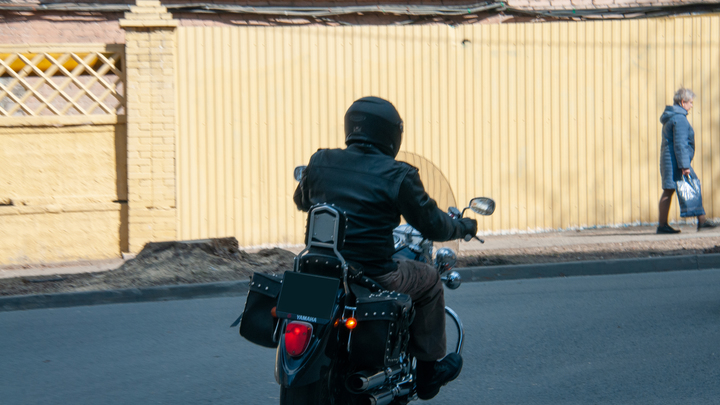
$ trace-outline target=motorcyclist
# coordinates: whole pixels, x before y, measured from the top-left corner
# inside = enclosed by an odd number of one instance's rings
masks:
[[[386,289],[409,294],[415,304],[416,316],[410,328],[411,337],[410,350],[417,359],[417,393],[419,398],[426,400],[434,397],[443,385],[457,377],[462,369],[462,357],[454,353],[445,356],[446,348],[444,301],[444,292],[438,271],[431,265],[409,260],[397,261],[392,258],[394,251],[393,229],[399,225],[401,216],[427,238],[436,241],[445,241],[477,234],[477,222],[471,218],[454,219],[437,207],[436,202],[426,193],[416,167],[395,160],[402,142],[403,122],[395,107],[388,101],[375,97],[363,97],[352,104],[345,114],[345,149],[320,149],[312,156],[295,192],[294,201],[299,209],[307,211],[315,204],[330,203],[345,211],[348,221],[343,256],[349,262],[362,267],[363,274],[375,280]]]

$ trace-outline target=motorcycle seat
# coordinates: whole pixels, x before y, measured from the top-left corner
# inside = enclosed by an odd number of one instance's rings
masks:
[[[296,257],[298,268],[300,272],[305,273],[322,276],[338,278],[343,278],[342,260],[338,259],[332,250],[313,248],[303,255]]]

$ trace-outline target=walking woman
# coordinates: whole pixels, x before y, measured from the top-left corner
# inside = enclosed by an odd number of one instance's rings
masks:
[[[674,105],[666,107],[660,118],[661,123],[663,124],[660,163],[660,168],[663,192],[659,202],[659,225],[657,229],[657,234],[669,234],[680,233],[679,229],[672,228],[668,223],[668,216],[672,198],[676,188],[676,181],[680,180],[685,176],[694,176],[694,172],[691,166],[695,151],[694,131],[687,119],[688,112],[692,109],[695,95],[691,90],[683,87],[678,90],[673,97]],[[697,230],[717,227],[711,221],[707,221],[704,209],[700,208],[701,214],[697,216],[698,220]]]

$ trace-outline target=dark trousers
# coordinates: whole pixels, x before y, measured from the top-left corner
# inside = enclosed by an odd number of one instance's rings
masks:
[[[415,312],[415,318],[410,327],[410,351],[419,361],[435,361],[443,358],[446,353],[445,312],[444,291],[437,269],[428,264],[410,260],[400,260],[398,264],[398,269],[385,275],[372,278],[388,290],[396,291],[409,295],[414,302]]]

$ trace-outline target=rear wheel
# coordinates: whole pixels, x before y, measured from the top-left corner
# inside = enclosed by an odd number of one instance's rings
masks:
[[[280,387],[280,405],[331,405],[328,383],[327,380],[321,380],[305,386],[294,388],[290,388]]]
[[[331,364],[329,373],[323,378],[315,382],[305,386],[294,388],[290,388],[280,387],[280,405],[346,405],[351,403],[348,392],[344,388],[344,384],[339,381],[345,379],[346,361],[342,355],[334,360]]]

